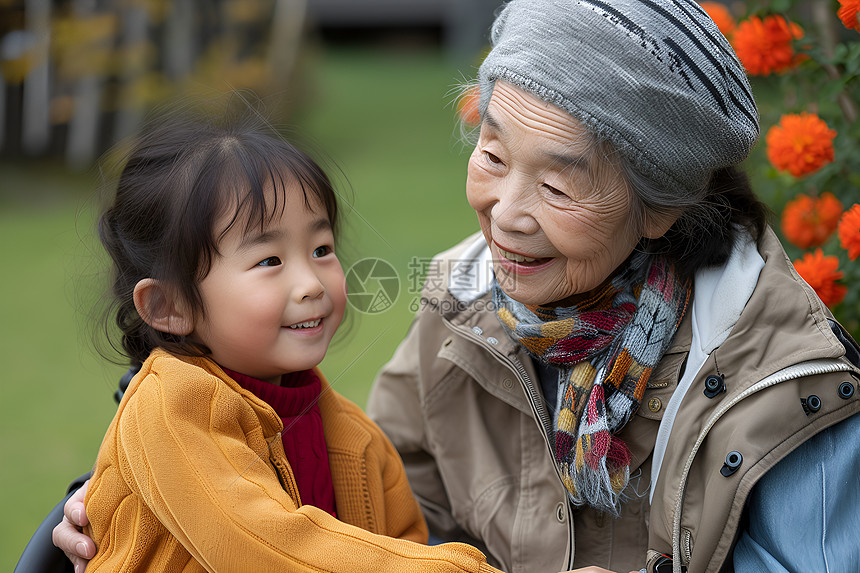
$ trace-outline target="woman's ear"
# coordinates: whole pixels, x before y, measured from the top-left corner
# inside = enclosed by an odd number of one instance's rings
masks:
[[[188,336],[193,330],[193,318],[188,307],[173,290],[166,287],[161,281],[150,278],[146,278],[139,281],[135,286],[133,293],[133,299],[137,312],[146,323],[156,330],[178,336]]]
[[[644,237],[651,239],[657,239],[661,237],[668,231],[681,215],[681,211],[677,212],[657,214],[646,210],[645,216],[645,220],[643,232]]]

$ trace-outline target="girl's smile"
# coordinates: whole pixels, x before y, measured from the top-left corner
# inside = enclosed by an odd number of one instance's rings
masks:
[[[325,319],[321,317],[319,318],[305,321],[290,325],[285,327],[297,334],[303,336],[312,336],[323,332],[323,328],[322,324]]]
[[[346,304],[345,276],[334,252],[334,236],[324,208],[316,201],[305,199],[298,185],[285,180],[285,189],[278,189],[284,195],[275,200],[272,185],[266,191],[274,196],[270,204],[283,205],[262,229],[257,223],[247,226],[241,212],[234,222],[231,209],[215,229],[229,227],[220,240],[210,271],[199,284],[205,310],[195,325],[193,336],[207,347],[213,360],[225,368],[277,384],[283,374],[313,368],[321,362],[342,319]]]

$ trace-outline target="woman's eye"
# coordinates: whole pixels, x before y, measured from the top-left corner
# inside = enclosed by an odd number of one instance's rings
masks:
[[[489,162],[494,164],[498,164],[502,163],[501,159],[497,156],[487,151],[484,151],[485,156]]]
[[[321,258],[334,251],[328,246],[320,246],[315,249],[313,253],[313,258]]]
[[[273,256],[265,259],[256,264],[259,266],[277,266],[281,264],[280,257]]]
[[[552,186],[547,184],[543,184],[543,186],[547,191],[553,195],[558,196],[566,196],[566,194],[562,191]]]

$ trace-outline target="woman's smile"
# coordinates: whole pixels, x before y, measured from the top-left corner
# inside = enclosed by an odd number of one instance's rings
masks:
[[[532,257],[503,248],[494,241],[493,242],[496,251],[499,256],[495,258],[502,269],[508,273],[520,275],[528,275],[538,273],[550,266],[556,259],[553,257]]]
[[[497,281],[504,293],[525,304],[546,304],[597,288],[630,254],[641,237],[632,223],[630,193],[612,156],[603,157],[591,144],[584,126],[565,112],[509,84],[498,82],[493,91],[475,150],[470,158],[467,185],[467,197],[477,216],[484,236],[492,250]]]

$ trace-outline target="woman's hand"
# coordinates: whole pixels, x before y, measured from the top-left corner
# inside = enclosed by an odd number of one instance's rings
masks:
[[[89,559],[94,556],[96,549],[93,540],[82,533],[81,528],[89,523],[85,510],[84,501],[89,481],[88,479],[67,501],[64,506],[64,518],[53,530],[52,540],[55,546],[62,550],[73,564],[75,573],[83,573]]]

